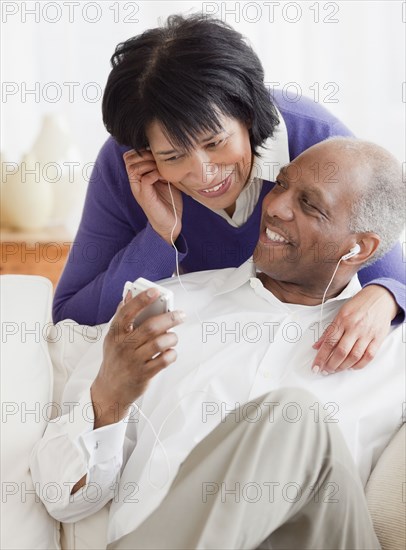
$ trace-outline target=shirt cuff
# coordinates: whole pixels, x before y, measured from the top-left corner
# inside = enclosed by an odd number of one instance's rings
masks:
[[[65,417],[67,422],[66,428],[66,432],[70,440],[84,451],[87,456],[88,468],[91,469],[94,465],[103,463],[115,457],[122,457],[128,415],[119,422],[109,425],[94,429],[94,412],[89,385],[82,394],[78,402],[76,402],[71,414],[73,421],[69,421],[69,418]]]
[[[80,437],[82,443],[88,454],[88,465],[89,469],[96,465],[109,461],[116,457],[122,456],[126,429],[127,425],[123,419],[121,421],[113,424],[107,425],[87,433],[82,434]]]

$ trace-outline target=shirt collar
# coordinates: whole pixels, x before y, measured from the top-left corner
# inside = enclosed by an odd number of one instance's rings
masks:
[[[227,273],[225,279],[218,287],[215,293],[215,296],[231,292],[249,282],[254,289],[262,287],[264,288],[261,281],[256,276],[256,268],[252,257],[238,267],[233,269],[230,274],[229,269],[225,270]],[[361,286],[357,274],[355,274],[344,289],[336,296],[325,301],[324,305],[335,301],[340,301],[349,299],[361,290]],[[305,308],[312,307],[318,308],[322,305],[312,306],[304,306],[300,304],[289,304],[279,301],[269,290],[263,289],[267,292],[272,295],[273,299],[287,306],[300,306]]]
[[[282,166],[290,163],[288,136],[286,124],[279,110],[277,110],[279,120],[279,124],[275,128],[273,136],[267,139],[264,145],[258,149],[260,157],[254,157],[253,166],[250,176],[250,179],[244,189],[246,189],[253,183],[256,178],[273,182],[278,174]]]
[[[230,292],[242,286],[246,283],[252,278],[256,278],[256,271],[254,263],[252,257],[251,257],[239,267],[231,269],[225,269],[224,272],[225,278],[219,285],[214,295],[216,296]]]

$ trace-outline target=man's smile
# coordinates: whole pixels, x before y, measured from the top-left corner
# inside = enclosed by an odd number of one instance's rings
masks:
[[[278,233],[268,228],[266,228],[265,231],[267,238],[273,242],[281,243],[284,244],[288,244],[289,241],[287,240]]]
[[[271,224],[268,219],[265,218],[264,223],[263,231],[261,232],[260,239],[263,243],[267,244],[280,245],[295,245],[295,244],[289,233],[285,230],[274,224],[274,219]]]

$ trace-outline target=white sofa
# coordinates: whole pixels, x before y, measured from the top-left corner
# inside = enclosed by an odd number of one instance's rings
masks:
[[[107,513],[106,507],[93,516],[75,524],[60,524],[49,516],[44,506],[36,495],[29,471],[29,457],[33,447],[44,431],[48,420],[54,417],[63,387],[78,359],[92,340],[101,337],[97,327],[86,328],[86,339],[81,325],[70,322],[68,337],[50,322],[52,287],[51,282],[41,276],[5,275],[0,277],[2,345],[1,350],[1,391],[2,407],[1,460],[2,496],[1,507],[1,549],[102,549],[105,545]],[[367,497],[377,534],[384,550],[403,550],[406,546],[406,428],[403,424],[381,456],[371,475],[366,488]],[[59,488],[51,483],[37,489],[48,498],[58,498]],[[65,359],[63,363],[60,359],[63,352]]]

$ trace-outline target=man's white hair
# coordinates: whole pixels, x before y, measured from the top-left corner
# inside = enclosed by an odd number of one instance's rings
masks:
[[[377,250],[372,258],[365,263],[364,267],[373,263],[386,254],[394,245],[404,229],[406,216],[406,186],[402,176],[402,167],[399,161],[384,148],[371,142],[347,137],[333,137],[326,140],[330,143],[335,143],[345,154],[354,155],[354,162],[360,167],[360,173],[365,172],[365,179],[354,183],[359,184],[359,192],[356,199],[352,204],[352,209],[349,222],[349,228],[352,233],[375,232],[381,240]]]

